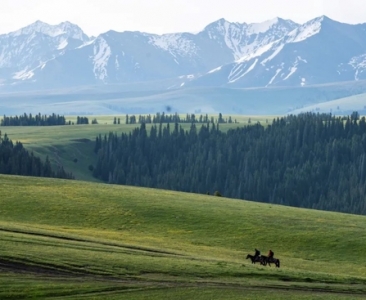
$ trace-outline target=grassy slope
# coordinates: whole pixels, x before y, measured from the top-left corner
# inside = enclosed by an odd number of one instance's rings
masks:
[[[130,131],[140,125],[129,125],[123,124],[117,125],[113,125],[114,116],[89,116],[90,122],[93,118],[97,118],[99,125],[55,126],[33,127],[29,126],[21,127],[0,127],[3,134],[7,133],[11,140],[22,142],[26,148],[44,159],[48,155],[51,161],[55,165],[62,164],[66,170],[71,171],[76,177],[76,179],[91,181],[95,181],[87,167],[95,162],[96,156],[93,152],[94,142],[97,135],[102,133],[102,136],[111,132],[121,133]],[[234,127],[247,125],[250,117],[252,124],[259,121],[265,125],[266,121],[271,122],[275,116],[236,116],[232,115],[233,120],[237,119],[240,124],[223,124],[219,127],[224,131]],[[66,119],[76,123],[76,117],[69,117]],[[121,118],[121,123],[125,123],[125,116],[115,116]],[[182,124],[183,127],[188,129],[191,124]],[[76,157],[77,163],[73,162]],[[224,114],[224,118],[229,117]],[[213,117],[217,118],[217,114]]]
[[[191,299],[193,294],[197,299],[244,299],[248,298],[273,299],[313,299],[317,293],[320,299],[353,299],[366,290],[366,255],[364,251],[366,244],[366,218],[358,216],[300,209],[177,192],[59,180],[0,176],[0,241],[0,299],[17,299],[26,295],[67,297],[78,300],[82,295],[99,299],[118,299],[124,293],[129,293],[129,299]],[[270,247],[281,260],[281,268],[253,266],[244,257],[256,247],[266,252]]]
[[[350,114],[354,111],[358,111],[362,116],[366,110],[366,92],[361,94],[355,95],[321,103],[310,105],[300,109],[297,109],[291,112],[292,113],[296,114],[309,111],[321,113],[328,113],[332,112],[334,114]]]

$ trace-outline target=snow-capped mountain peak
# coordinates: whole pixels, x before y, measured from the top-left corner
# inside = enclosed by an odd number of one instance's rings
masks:
[[[98,83],[102,84],[168,80],[173,83],[168,87],[186,87],[192,85],[213,85],[235,87],[261,87],[287,85],[303,86],[334,81],[366,79],[366,24],[353,25],[340,23],[330,19],[324,15],[300,25],[290,20],[275,18],[260,23],[245,23],[231,22],[222,18],[208,25],[201,31],[195,34],[186,32],[157,35],[137,31],[119,32],[111,30],[91,39],[87,37],[77,25],[68,22],[52,25],[38,21],[14,32],[0,36],[0,83],[9,86],[25,83],[33,85],[61,87],[80,84],[85,85]]]
[[[263,22],[257,23],[248,24],[246,32],[248,35],[255,34],[264,33],[266,32],[279,21],[279,18],[276,17],[276,18],[268,20]]]
[[[228,47],[234,55],[234,60],[239,60],[252,54],[262,47],[267,45],[281,38],[285,35],[290,32],[299,25],[289,20],[284,20],[279,18],[275,18],[261,23],[253,23],[249,24],[245,23],[231,23],[225,19],[221,19],[208,25],[201,34],[206,34],[211,39],[219,42],[224,47]]]
[[[291,32],[288,35],[289,39],[288,42],[297,43],[295,42],[300,42],[320,32],[324,18],[324,16],[320,16],[322,17],[319,17],[309,21],[295,29]]]
[[[176,34],[164,34],[159,36],[157,35],[150,35],[149,42],[157,47],[169,52],[174,58],[178,58],[175,56],[186,56],[193,57],[197,52],[196,46],[192,39],[189,35],[194,35],[192,34],[186,34],[178,33]]]
[[[80,27],[67,21],[56,25],[51,25],[41,21],[37,19],[37,21],[29,25],[9,34],[9,35],[14,37],[24,35],[30,35],[34,33],[41,33],[48,36],[52,37],[56,37],[61,35],[80,40],[85,41],[90,40],[83,32]]]
[[[226,85],[240,87],[266,86],[304,86],[314,84],[352,80],[361,80],[366,78],[366,24],[351,25],[338,22],[325,16],[321,16],[296,27],[286,34],[278,35],[278,39],[272,38],[274,29],[281,21],[267,22],[264,28],[270,28],[266,33],[265,38],[260,39],[261,43],[253,43],[246,48],[251,50],[232,63],[216,68],[202,76],[196,82],[200,84],[214,81],[221,86]]]
[[[76,25],[66,21],[56,25],[51,25],[39,20],[16,31],[0,35],[0,75],[1,73],[1,68],[6,68],[9,73],[8,78],[21,80],[30,79],[34,80],[34,70],[42,70],[47,62],[61,55],[67,50],[74,49],[90,40],[89,37]]]

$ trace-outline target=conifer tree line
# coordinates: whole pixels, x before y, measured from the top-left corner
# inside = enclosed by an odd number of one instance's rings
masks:
[[[77,120],[76,124],[78,125],[83,124],[89,124],[89,119],[87,117],[83,117],[77,116]],[[95,118],[93,121],[93,124],[97,124],[97,120]]]
[[[186,118],[181,118],[178,113],[172,114],[167,114],[163,113],[157,113],[151,116],[150,114],[145,116],[144,115],[140,115],[136,117],[135,115],[130,115],[132,116],[126,115],[125,120],[126,124],[140,124],[144,123],[148,124],[173,123],[206,123],[204,124],[211,123],[237,123],[237,121],[232,119],[232,117],[224,118],[220,112],[217,119],[212,116],[210,118],[207,114],[205,115],[196,116],[195,114],[186,114]],[[114,124],[116,124],[116,117],[114,120]]]
[[[6,134],[3,137],[0,130],[0,174],[19,175],[41,177],[48,177],[70,179],[74,179],[74,176],[72,174],[65,171],[62,166],[55,170],[52,169],[51,164],[47,156],[44,163],[39,157],[34,156],[33,152],[29,153],[23,146],[20,142],[13,143]]]
[[[98,153],[98,159],[93,171],[95,177],[109,183],[151,187],[198,193],[211,193],[218,190],[223,196],[292,206],[361,214],[366,214],[366,122],[364,117],[360,119],[347,117],[345,121],[332,115],[307,113],[296,116],[293,115],[273,120],[272,124],[265,127],[260,124],[233,129],[224,134],[219,129],[219,124],[209,123],[198,128],[193,123],[188,131],[184,131],[177,122],[173,126],[153,125],[148,133],[144,123],[129,134],[124,133],[119,136],[113,133],[103,137],[97,136],[94,150]]]
[[[113,124],[120,124],[120,118],[114,117]]]
[[[35,115],[23,113],[25,114],[18,116],[8,116],[4,115],[0,122],[0,126],[46,126],[69,125],[74,125],[74,123],[70,121],[66,121],[65,117],[61,115],[56,114],[48,115],[41,115],[40,113]],[[76,124],[89,124],[89,119],[86,117],[81,117],[77,116]],[[93,124],[97,124],[97,119],[93,119]]]
[[[46,126],[65,125],[69,125],[66,121],[64,116],[62,116],[54,114],[48,116],[46,115],[41,115],[40,113],[35,115],[23,113],[25,114],[18,116],[8,116],[4,115],[2,120],[0,121],[0,125],[3,126]]]

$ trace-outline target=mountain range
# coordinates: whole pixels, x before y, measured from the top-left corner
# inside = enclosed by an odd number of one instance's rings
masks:
[[[0,35],[0,92],[19,91],[40,91],[81,87],[112,87],[119,86],[125,89],[132,86],[163,91],[179,89],[212,88],[238,89],[247,88],[276,88],[280,87],[301,88],[322,84],[341,82],[355,82],[366,80],[366,23],[354,25],[341,23],[322,15],[303,24],[278,18],[259,23],[233,23],[223,19],[213,22],[197,33],[184,32],[159,35],[134,31],[118,32],[111,30],[94,37],[87,36],[80,27],[69,22],[51,25],[38,21],[14,32]],[[354,93],[345,93],[344,96],[350,96]]]
[[[353,25],[340,23],[322,15],[301,25],[289,20],[277,18],[262,23],[250,24],[231,23],[223,19],[213,22],[197,33],[178,33],[158,35],[139,32],[117,32],[112,30],[104,33],[95,38],[87,36],[78,26],[66,21],[58,25],[51,25],[38,21],[17,31],[0,36],[0,80],[2,87],[10,85],[39,88],[49,88],[85,85],[126,83],[177,78],[177,83],[204,86],[253,87],[280,86],[300,86],[333,82],[366,79],[366,24]]]

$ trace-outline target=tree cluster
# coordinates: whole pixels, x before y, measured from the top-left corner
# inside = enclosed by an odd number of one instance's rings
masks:
[[[83,117],[77,116],[77,123],[76,123],[77,125],[84,124],[89,124],[89,119],[87,117]],[[96,118],[95,121],[96,122],[97,122]],[[93,123],[96,124],[98,123]]]
[[[114,117],[113,124],[120,124],[120,118],[117,119],[117,117]]]
[[[181,118],[178,113],[172,114],[167,114],[163,113],[157,113],[151,116],[150,114],[145,116],[144,115],[140,115],[136,117],[135,115],[126,115],[126,124],[138,124],[136,123],[143,124],[141,123],[149,124],[172,123],[199,123],[203,124],[212,123],[237,123],[235,119],[234,122],[231,117],[224,119],[221,112],[216,120],[213,116],[209,117],[207,114],[205,115],[196,116],[195,114],[186,114],[186,118]]]
[[[24,149],[22,143],[16,141],[15,146],[6,134],[2,137],[0,130],[0,174],[21,175],[27,176],[46,177],[61,178],[70,179],[74,179],[74,177],[71,173],[67,173],[61,165],[56,171],[52,169],[51,164],[47,156],[45,163],[39,158],[33,155],[33,152],[31,153]]]
[[[28,114],[24,113],[23,115],[17,116],[8,116],[4,115],[2,120],[0,122],[0,126],[46,126],[67,125],[71,125],[71,123],[66,121],[64,116],[53,114],[48,116],[46,115],[41,115],[40,113],[36,115]]]
[[[4,115],[2,120],[0,122],[0,126],[46,126],[69,125],[74,125],[74,122],[66,121],[65,117],[57,114],[47,115],[41,115],[40,113],[36,115],[28,114],[24,113],[23,115],[17,116],[8,116]],[[77,116],[77,120],[76,124],[89,124],[89,120],[87,117],[83,117]],[[96,118],[92,119],[92,124],[99,124]]]
[[[266,127],[259,124],[230,130],[226,133],[220,132],[218,124],[205,124],[198,130],[193,122],[189,131],[184,131],[176,122],[172,129],[169,123],[165,126],[152,126],[148,133],[144,123],[130,133],[119,136],[111,133],[103,138],[99,136],[96,141],[95,150],[98,154],[98,159],[93,172],[94,176],[108,183],[151,187],[198,193],[212,193],[217,190],[224,196],[292,206],[362,214],[366,214],[366,122],[364,117],[359,120],[349,117],[345,120],[331,115],[306,113],[301,115],[278,118]]]

